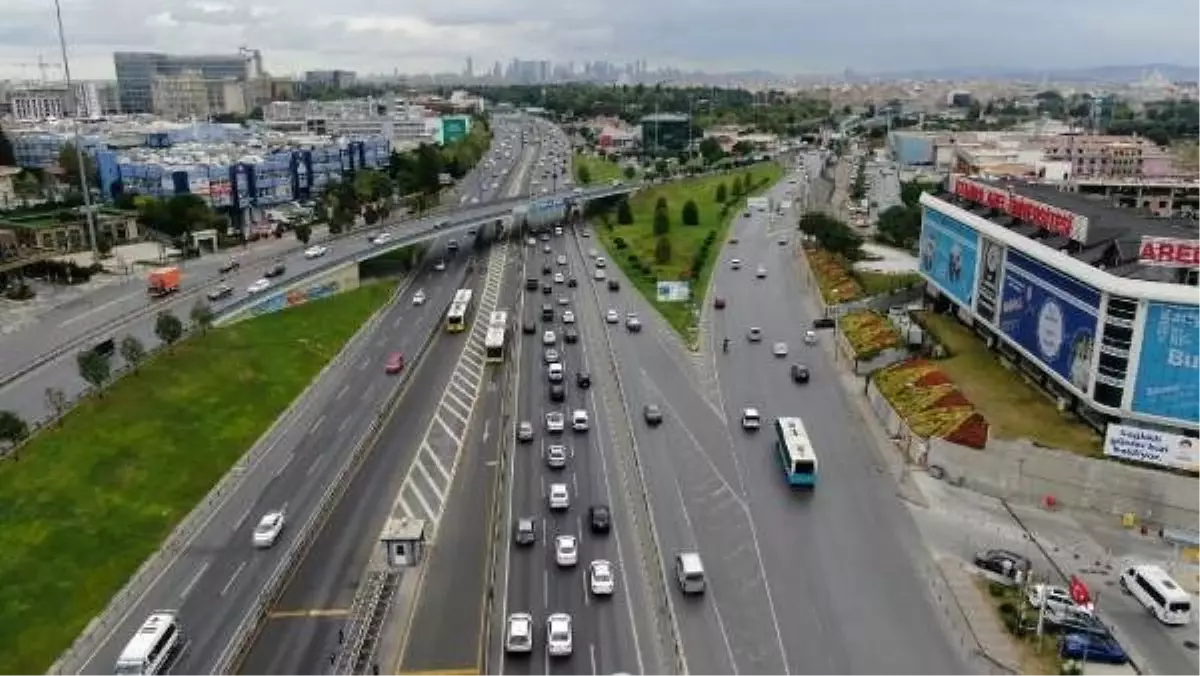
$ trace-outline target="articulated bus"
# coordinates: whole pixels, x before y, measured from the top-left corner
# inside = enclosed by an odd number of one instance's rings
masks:
[[[465,330],[473,293],[470,289],[460,289],[456,291],[447,314],[447,332],[456,333]]]
[[[776,435],[774,446],[789,485],[794,486],[815,487],[818,469],[818,462],[809,437],[802,421],[799,417],[782,417],[776,419],[774,427]]]
[[[508,324],[508,316],[506,311],[493,311],[490,316],[485,341],[485,361],[489,363],[503,363],[505,356],[505,347]]]

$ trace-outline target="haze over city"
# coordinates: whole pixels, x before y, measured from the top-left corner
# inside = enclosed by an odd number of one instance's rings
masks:
[[[167,51],[175,53],[229,53],[244,45],[262,50],[272,73],[286,74],[321,68],[347,68],[365,74],[460,72],[467,57],[482,65],[517,58],[559,61],[649,61],[651,68],[668,67],[708,71],[765,70],[783,74],[904,71],[982,66],[1032,69],[1163,63],[1190,66],[1197,63],[1200,4],[1186,0],[1148,0],[1137,4],[1115,0],[1068,0],[1050,3],[1021,0],[999,3],[916,0],[903,3],[855,0],[798,3],[762,0],[727,3],[680,0],[646,3],[629,0],[581,0],[569,3],[505,0],[418,0],[385,9],[367,0],[337,2],[260,0],[244,4],[171,0],[66,0],[61,4],[75,78],[112,78],[114,51]],[[29,78],[39,55],[49,62],[59,62],[53,5],[39,0],[0,0],[0,78]]]

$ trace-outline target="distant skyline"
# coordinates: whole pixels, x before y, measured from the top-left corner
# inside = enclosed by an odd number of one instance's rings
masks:
[[[1008,70],[1052,70],[1120,64],[1167,63],[1189,67],[1198,64],[1200,5],[1196,0],[1057,0],[1007,0],[1001,3],[955,0],[807,0],[741,0],[735,3],[714,3],[703,0],[576,0],[566,3],[543,0],[413,0],[385,9],[373,1],[251,0],[235,4],[221,0],[61,0],[73,74],[78,79],[112,79],[114,51],[156,51],[176,53],[235,53],[239,45],[262,50],[266,70],[281,76],[337,67],[365,74],[416,73],[461,73],[469,56],[480,73],[497,61],[524,60],[633,62],[644,58],[652,69],[668,67],[713,73],[758,70],[784,74],[839,74],[848,69],[864,73],[984,67]],[[53,64],[60,61],[52,3],[47,0],[0,0],[0,79],[38,78],[38,55]],[[60,67],[48,68],[51,79],[61,78]]]

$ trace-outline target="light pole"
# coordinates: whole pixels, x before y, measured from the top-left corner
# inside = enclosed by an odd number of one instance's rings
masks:
[[[80,111],[77,99],[74,92],[63,26],[60,0],[55,0],[56,19],[67,91],[67,97],[68,105],[75,103],[72,113],[74,145],[86,217],[88,225],[91,249],[93,254],[93,264],[99,263],[99,255],[95,221],[87,179],[87,175],[82,148],[78,117]]]

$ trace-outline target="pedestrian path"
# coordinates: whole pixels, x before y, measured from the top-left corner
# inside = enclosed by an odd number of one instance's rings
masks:
[[[505,241],[493,247],[489,255],[486,275],[473,321],[452,374],[419,445],[418,450],[394,502],[391,516],[395,518],[409,517],[426,521],[426,536],[432,540],[436,535],[438,521],[444,512],[446,501],[469,429],[472,411],[479,395],[487,367],[484,347],[488,317],[498,304],[508,252],[509,243]]]

